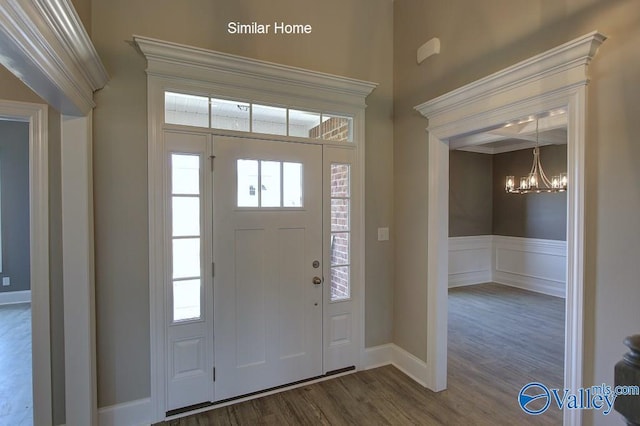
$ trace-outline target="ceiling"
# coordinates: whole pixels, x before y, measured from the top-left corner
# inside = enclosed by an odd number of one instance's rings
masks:
[[[477,133],[456,137],[449,140],[450,149],[490,154],[496,154],[530,148],[536,146],[536,141],[540,146],[567,144],[566,110],[560,109],[537,116],[538,135],[536,139],[536,116],[528,117],[508,123],[496,128]]]

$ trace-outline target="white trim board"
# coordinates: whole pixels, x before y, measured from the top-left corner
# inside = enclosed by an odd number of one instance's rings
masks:
[[[23,303],[31,303],[31,290],[26,290],[24,291],[0,292],[0,305],[5,305]]]
[[[94,107],[93,92],[101,88],[106,84],[108,77],[104,67],[70,0],[45,0],[41,1],[4,1],[0,3],[0,62],[16,75],[35,92],[63,114],[78,115],[85,115]]]
[[[145,426],[151,424],[151,402],[150,398],[147,398],[128,402],[98,409],[98,426]]]
[[[564,387],[572,389],[582,388],[583,375],[584,270],[585,266],[584,249],[586,102],[589,64],[605,37],[595,31],[590,33],[415,107],[428,121],[428,212],[427,216],[428,246],[424,256],[427,261],[427,298],[425,302],[428,319],[426,334],[429,376],[427,383],[432,390],[439,391],[447,388],[447,326],[448,246],[449,140],[462,135],[477,133],[484,129],[501,127],[512,120],[559,108],[567,108],[567,148],[569,189],[567,200],[567,280]],[[577,410],[564,410],[564,425],[581,425],[583,412]]]
[[[428,387],[426,382],[427,376],[427,364],[423,361],[416,357],[397,345],[391,343],[365,349],[363,366],[364,370],[367,370],[380,367],[387,365],[393,365],[415,381],[424,387]]]
[[[449,288],[492,282],[559,297],[566,298],[566,242],[562,241],[489,235],[468,237],[449,237]]]

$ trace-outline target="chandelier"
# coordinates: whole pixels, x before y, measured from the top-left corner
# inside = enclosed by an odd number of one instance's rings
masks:
[[[505,189],[507,193],[514,194],[540,193],[544,192],[551,193],[564,192],[567,188],[567,173],[562,173],[548,179],[543,169],[540,157],[539,136],[538,119],[536,119],[536,144],[533,150],[533,163],[529,174],[520,178],[518,188],[516,184],[515,176],[506,176],[506,180]]]

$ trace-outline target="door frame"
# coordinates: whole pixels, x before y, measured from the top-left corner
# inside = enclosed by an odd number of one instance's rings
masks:
[[[0,100],[0,118],[29,123],[29,160],[30,256],[32,328],[31,332],[32,346],[32,370],[33,412],[34,424],[47,424],[51,422],[52,412],[51,383],[50,294],[49,267],[49,190],[48,167],[48,110],[47,105],[4,100]]]
[[[166,266],[164,241],[164,187],[165,177],[163,135],[165,129],[183,130],[230,136],[258,137],[289,142],[313,143],[351,148],[356,152],[356,170],[353,177],[361,206],[364,206],[364,169],[365,147],[364,135],[365,99],[378,84],[192,47],[134,35],[134,40],[147,61],[148,158],[149,212],[149,253],[151,421],[163,421],[166,417],[165,402],[166,388],[165,357],[166,339],[164,330],[167,316],[163,286]],[[261,135],[164,124],[164,95],[165,91],[171,91],[284,106],[312,111],[324,111],[353,117],[353,141],[349,144],[282,136]],[[364,320],[365,285],[364,278],[365,223],[364,208],[352,217],[357,224],[358,235],[351,252],[358,252],[359,263],[354,265],[353,278],[355,340],[358,348],[356,368],[360,368],[364,354],[365,341]]]
[[[567,146],[569,188],[567,202],[567,278],[565,336],[564,387],[577,390],[583,383],[584,260],[585,200],[585,171],[586,107],[588,78],[587,67],[605,37],[595,31],[415,107],[421,114],[429,119],[428,133],[429,195],[428,205],[427,292],[427,387],[435,391],[446,390],[447,376],[447,322],[448,252],[449,139],[458,136],[501,126],[515,119],[534,115],[557,108],[566,108],[568,137]],[[564,410],[564,425],[582,425],[582,412],[579,410]]]

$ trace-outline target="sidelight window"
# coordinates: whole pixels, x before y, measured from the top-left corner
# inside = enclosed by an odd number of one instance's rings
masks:
[[[197,319],[201,318],[201,283],[202,279],[201,256],[202,233],[201,226],[201,209],[202,205],[201,182],[201,156],[193,154],[179,154],[173,153],[171,157],[171,233],[173,317],[174,322]]]
[[[350,248],[351,232],[350,215],[351,209],[350,164],[332,163],[330,174],[331,191],[330,198],[331,231],[330,238],[330,257],[331,301],[339,301],[348,299],[352,296],[350,292],[351,274],[351,252]]]

